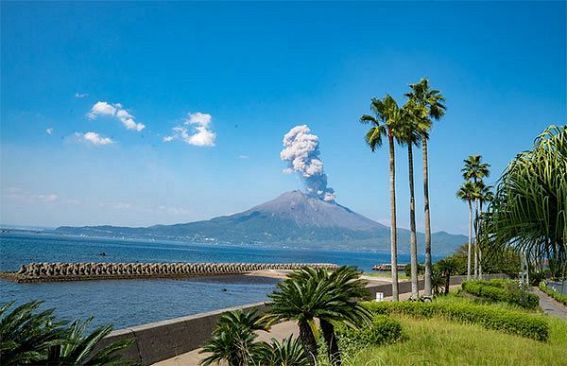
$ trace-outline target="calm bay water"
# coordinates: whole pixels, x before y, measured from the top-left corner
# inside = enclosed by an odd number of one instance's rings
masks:
[[[0,280],[1,303],[12,301],[19,303],[36,299],[45,301],[43,308],[55,308],[57,316],[67,319],[94,317],[93,324],[111,323],[117,328],[135,325],[250,303],[264,301],[275,286],[276,280],[264,278],[246,277],[217,277],[180,280],[130,280],[21,284]],[[265,248],[194,244],[164,243],[90,239],[50,236],[41,234],[11,234],[0,234],[0,271],[15,271],[22,264],[33,262],[205,262],[303,262],[307,263],[320,262],[355,265],[368,272],[375,263],[389,262],[389,255],[366,252],[315,250],[288,248]],[[106,257],[99,256],[100,252],[106,252]],[[402,256],[400,262],[409,260]]]

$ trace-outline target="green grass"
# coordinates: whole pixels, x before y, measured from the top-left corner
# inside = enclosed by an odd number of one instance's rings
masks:
[[[370,272],[365,272],[364,275],[371,277],[390,279],[391,279],[391,272],[389,271],[374,271]],[[398,274],[398,279],[401,280],[405,280],[410,279],[403,271],[399,271]]]
[[[353,365],[368,366],[405,365],[437,365],[441,366],[466,365],[492,365],[496,366],[517,365],[553,365],[560,366],[567,365],[567,358],[564,353],[567,348],[567,323],[557,319],[549,319],[551,328],[549,341],[545,343],[492,330],[485,329],[478,325],[468,324],[461,324],[437,318],[431,319],[419,319],[400,315],[393,317],[401,322],[404,335],[403,341],[391,345],[368,348],[359,351],[354,355],[347,355],[345,366]]]
[[[567,306],[567,295],[564,295],[547,286],[545,282],[546,281],[542,281],[539,286],[540,290],[544,292],[551,297],[562,304]]]

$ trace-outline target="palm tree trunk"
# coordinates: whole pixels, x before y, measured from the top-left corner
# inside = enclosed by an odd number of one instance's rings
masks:
[[[475,206],[474,227],[474,278],[478,280],[478,267],[479,262],[478,259],[478,200],[475,200]]]
[[[317,342],[314,335],[310,325],[306,320],[301,320],[297,323],[299,323],[300,338],[303,345],[308,356],[309,365],[315,366],[317,362],[317,356],[318,352],[317,347]]]
[[[467,266],[467,280],[471,280],[471,268],[472,236],[472,206],[471,201],[468,201],[469,209],[469,222],[468,241],[468,245]]]
[[[399,301],[398,280],[397,255],[397,232],[396,209],[395,179],[395,157],[393,133],[390,128],[388,132],[389,148],[389,163],[390,183],[391,217],[391,267],[392,293],[393,301]]]
[[[321,319],[320,324],[323,337],[327,346],[328,355],[330,362],[332,366],[341,366],[342,363],[340,351],[335,333],[333,324],[325,320]]]
[[[427,137],[424,133],[421,140],[422,144],[423,176],[424,200],[424,213],[425,235],[425,263],[424,286],[424,290],[425,296],[432,296],[432,285],[431,281],[432,271],[431,244],[430,210],[429,203],[428,176],[428,160]]]
[[[478,227],[477,231],[478,233],[477,237],[481,238],[480,242],[477,238],[478,244],[478,258],[479,262],[478,267],[479,274],[479,278],[481,281],[483,276],[482,271],[482,245],[481,247],[482,241],[482,219],[483,205],[483,201],[479,199],[479,210],[478,223]]]
[[[418,272],[417,249],[416,227],[415,218],[415,199],[414,184],[413,161],[413,153],[412,144],[408,142],[408,162],[410,201],[410,255],[411,277],[411,283],[412,299],[416,300],[419,298],[418,281]]]

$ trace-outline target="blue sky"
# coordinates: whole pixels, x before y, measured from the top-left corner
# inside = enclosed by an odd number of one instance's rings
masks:
[[[326,173],[340,203],[381,222],[389,222],[387,150],[372,154],[362,141],[366,129],[357,122],[360,115],[369,111],[369,98],[390,93],[401,102],[408,84],[424,76],[447,97],[447,116],[435,125],[430,142],[432,229],[466,233],[467,207],[455,198],[463,158],[480,153],[492,166],[492,183],[517,152],[529,148],[535,136],[549,124],[566,124],[566,2],[360,3],[35,3],[1,2],[1,90],[0,223],[49,226],[99,224],[140,225],[186,222],[240,211],[302,185],[296,176],[283,174],[286,164],[279,159],[283,135],[296,125],[307,124],[318,137]],[[398,225],[408,227],[406,151],[398,148]],[[416,155],[417,206],[421,208],[421,154]]]

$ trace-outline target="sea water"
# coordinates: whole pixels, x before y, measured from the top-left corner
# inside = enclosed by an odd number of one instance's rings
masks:
[[[267,295],[273,291],[278,280],[263,277],[227,276],[176,280],[168,279],[142,280],[113,280],[20,284],[0,279],[0,303],[13,301],[18,304],[36,299],[44,301],[42,308],[55,308],[57,317],[70,320],[94,316],[93,325],[111,324],[116,328],[120,328],[267,300]],[[43,234],[25,234],[3,233],[0,237],[0,271],[16,271],[23,264],[34,262],[253,262],[278,263],[294,262],[309,263],[329,263],[354,265],[368,272],[375,264],[389,261],[389,255],[383,253],[287,248],[262,248],[250,246],[231,246],[214,244],[166,243],[65,237]],[[399,262],[407,262],[408,258],[401,256]]]

